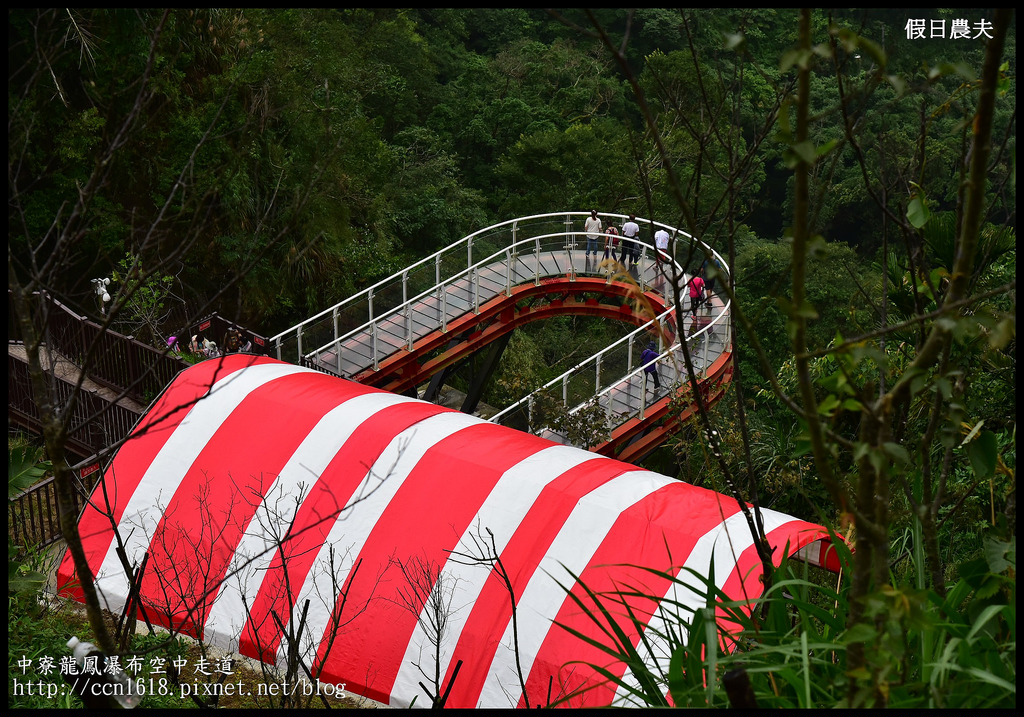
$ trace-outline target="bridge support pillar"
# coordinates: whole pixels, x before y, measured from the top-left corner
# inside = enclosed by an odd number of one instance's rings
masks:
[[[435,402],[445,381],[457,367],[453,365],[438,372],[433,375],[423,396],[422,399],[431,403]],[[462,341],[462,337],[457,337],[449,340],[446,350],[453,348]]]
[[[484,359],[483,365],[476,370],[471,384],[468,389],[467,396],[461,408],[462,413],[473,413],[478,405],[484,389],[497,366],[503,353],[509,342],[513,332],[508,332],[491,343],[490,349]]]

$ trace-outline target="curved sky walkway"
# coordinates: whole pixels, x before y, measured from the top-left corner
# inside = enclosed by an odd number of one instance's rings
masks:
[[[729,307],[718,295],[712,296],[709,309],[691,317],[683,262],[697,268],[711,250],[671,227],[641,219],[641,256],[635,270],[585,255],[586,239],[581,227],[589,212],[573,212],[518,218],[477,232],[269,340],[277,356],[392,391],[409,393],[438,373],[499,340],[526,323],[562,314],[602,316],[634,323],[638,328],[491,419],[559,442],[586,445],[603,454],[634,461],[658,444],[673,427],[665,423],[670,400],[688,387],[680,338],[689,346],[694,370],[706,398],[715,400],[731,377]],[[672,235],[676,264],[656,265],[651,235],[662,226]],[[657,342],[661,389],[656,391],[638,356],[650,340]],[[683,290],[682,336],[677,332],[672,297],[673,275]],[[603,222],[621,226],[625,216],[601,213]],[[583,422],[586,436],[570,426]]]

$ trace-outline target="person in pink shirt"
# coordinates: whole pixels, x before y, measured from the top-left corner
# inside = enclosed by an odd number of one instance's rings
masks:
[[[696,316],[698,308],[703,304],[706,298],[706,290],[705,283],[702,277],[698,274],[693,276],[688,283],[692,315]]]

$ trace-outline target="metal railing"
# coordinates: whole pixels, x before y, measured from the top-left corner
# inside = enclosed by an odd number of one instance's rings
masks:
[[[47,347],[52,351],[59,353],[77,365],[92,350],[88,374],[90,379],[119,392],[124,391],[126,396],[143,404],[156,395],[182,370],[190,365],[171,354],[115,332],[79,315],[51,296],[34,295],[32,299],[47,302],[39,316],[45,316],[45,326],[37,326],[36,330],[45,333]],[[20,327],[13,319],[13,306],[9,310],[10,338],[19,338]]]
[[[79,454],[87,456],[100,451],[128,436],[142,415],[85,389],[79,390],[73,407],[70,400],[76,385],[57,376],[52,376],[52,398],[58,411],[63,414],[70,411],[67,417],[69,447]],[[33,399],[28,364],[9,354],[8,385],[9,416],[36,432],[41,432],[37,405]]]
[[[514,287],[530,282],[538,285],[542,279],[552,276],[568,276],[571,280],[583,274],[612,278],[596,259],[588,263],[584,250],[575,240],[578,232],[557,232],[519,241],[482,259],[438,284],[386,311],[380,312],[371,320],[329,341],[303,356],[304,360],[321,363],[339,375],[351,375],[368,368],[377,369],[381,359],[401,349],[412,350],[416,340],[436,330],[447,331],[449,322],[470,312],[479,313],[481,305],[501,294],[511,296]],[[653,246],[637,240],[640,253],[639,267],[645,267],[654,251]],[[649,266],[635,273],[640,290],[652,289],[652,283],[644,274],[655,272]],[[344,370],[343,361],[350,357],[352,370]],[[453,301],[448,297],[461,295],[461,301]],[[677,270],[682,276],[682,268],[676,265]]]
[[[12,544],[24,547],[45,548],[61,539],[60,512],[55,480],[51,476],[9,499],[8,518],[9,539]],[[92,456],[72,467],[75,478],[75,491],[71,497],[75,508],[75,516],[80,516],[90,493],[102,476],[98,462]]]
[[[75,493],[72,497],[77,515],[81,513],[88,495],[101,475],[96,454],[127,437],[141,418],[141,414],[85,390],[79,391],[73,408],[69,401],[75,385],[54,375],[52,385],[55,404],[60,412],[70,411],[67,444],[68,452],[86,458],[72,468],[77,477]],[[43,480],[9,499],[8,526],[9,537],[16,545],[45,547],[61,539],[60,517],[55,483],[52,477]],[[8,387],[9,419],[35,432],[41,432],[37,407],[32,396],[27,364],[9,354]]]
[[[217,313],[213,312],[192,323],[185,332],[185,336],[178,337],[180,348],[185,349],[189,342],[192,335],[196,335],[201,344],[203,338],[207,338],[217,343],[221,351],[226,348],[224,338],[228,330],[234,328],[240,332],[243,346],[248,340],[252,345],[248,353],[265,354],[269,351],[269,342],[267,338]]]
[[[586,238],[581,223],[591,213],[582,211],[540,214],[505,221],[477,231],[296,325],[269,338],[272,354],[283,360],[298,361],[300,357],[310,353],[309,347],[326,345],[404,304],[412,297],[422,295],[475,265],[474,257],[493,255],[522,241],[559,232],[573,237],[578,249],[582,249]],[[692,241],[692,236],[668,225],[637,217],[641,230],[652,227],[664,228],[674,235]],[[626,220],[626,215],[614,213],[601,213],[601,218],[606,222]]]
[[[576,413],[594,400],[603,408],[609,430],[635,417],[642,421],[649,406],[665,395],[655,395],[648,399],[646,367],[654,363],[671,364],[677,376],[685,377],[685,363],[682,354],[683,342],[688,345],[698,382],[704,378],[707,370],[731,345],[730,305],[726,303],[717,313],[713,311],[707,324],[681,341],[676,340],[666,347],[665,336],[679,337],[675,329],[668,330],[669,324],[675,321],[674,309],[669,309],[656,318],[626,335],[491,417],[489,421],[529,431],[542,431],[546,427],[535,425],[534,405],[541,395],[554,396],[571,415]],[[644,363],[634,362],[635,347],[638,342],[642,344],[657,339],[659,352],[657,359]],[[624,394],[629,396],[629,410],[613,417],[613,401]],[[681,381],[676,381],[673,388],[677,388]]]

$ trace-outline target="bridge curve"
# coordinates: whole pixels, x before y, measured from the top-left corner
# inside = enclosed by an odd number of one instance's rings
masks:
[[[435,329],[415,341],[412,350],[396,350],[379,360],[377,369],[367,367],[350,376],[353,380],[402,394],[421,384],[439,371],[456,363],[519,327],[537,321],[561,315],[596,316],[631,323],[641,328],[651,320],[650,306],[658,313],[673,313],[663,297],[653,292],[645,292],[646,303],[639,306],[630,303],[633,293],[628,285],[594,277],[547,277],[536,284],[530,283],[514,286],[508,294],[502,292],[482,302],[478,311],[469,311],[449,322],[447,330]],[[318,353],[317,360],[328,365],[338,356],[330,349]],[[675,334],[675,318],[670,315],[665,328],[671,337]]]
[[[675,240],[669,245],[673,260],[658,267],[652,243],[637,240],[641,257],[635,269],[587,258],[582,223],[590,212],[570,212],[513,219],[481,230],[269,340],[279,357],[286,358],[289,349],[297,353],[296,362],[387,390],[409,393],[419,384],[526,323],[559,314],[603,316],[631,322],[638,328],[491,419],[564,443],[580,444],[580,438],[538,422],[534,407],[540,392],[560,392],[563,412],[583,418],[586,405],[600,405],[606,426],[586,441],[593,451],[635,461],[663,440],[693,408],[687,400],[680,416],[668,410],[671,401],[687,394],[690,383],[682,356],[684,344],[691,350],[698,388],[707,400],[716,401],[731,378],[731,334],[729,304],[715,296],[700,317],[675,320],[672,277],[683,288],[690,277],[675,258],[684,248],[688,258],[707,256],[723,269],[726,263],[715,252],[686,233],[660,223],[638,218],[642,228],[665,228]],[[662,390],[650,392],[644,370],[634,355],[653,338],[658,345]],[[625,215],[603,214],[605,221]]]

